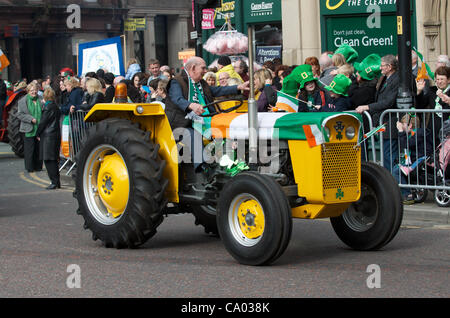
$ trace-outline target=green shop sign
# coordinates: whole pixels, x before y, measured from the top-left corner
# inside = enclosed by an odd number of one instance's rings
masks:
[[[396,0],[320,0],[321,10],[322,14],[332,15],[341,14],[356,14],[367,13],[368,8],[377,6],[384,12],[396,12]]]
[[[382,56],[388,54],[397,54],[398,49],[397,42],[397,31],[396,0],[320,0],[321,18],[322,44],[323,51],[334,51],[343,44],[348,44],[358,51],[360,61],[372,53],[376,53]],[[416,22],[414,10],[416,1],[412,1],[412,26],[411,26],[413,46],[416,46]]]
[[[281,0],[243,0],[243,5],[244,21],[249,24],[258,23],[281,21]]]
[[[215,9],[215,12],[214,23],[216,27],[220,27],[224,25],[226,21],[225,17],[227,14],[230,19],[230,21],[233,25],[235,22],[235,9],[236,1],[232,1],[222,0],[222,6],[219,8]]]

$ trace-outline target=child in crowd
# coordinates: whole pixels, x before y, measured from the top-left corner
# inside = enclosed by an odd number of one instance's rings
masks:
[[[305,64],[297,67],[296,71],[299,72],[301,79],[298,98],[300,101],[298,105],[298,112],[306,112],[311,111],[310,109],[314,110],[314,107],[319,108],[324,107],[328,102],[329,98],[324,90],[320,88],[317,82],[317,78],[315,78],[310,65]]]
[[[324,112],[339,112],[346,111],[351,109],[351,100],[348,96],[348,90],[352,83],[350,79],[343,74],[337,74],[329,86],[325,86],[325,89],[329,91],[330,99],[328,103],[324,106],[315,106],[317,111]]]
[[[400,163],[394,167],[392,172],[394,176],[399,184],[408,184],[408,175],[417,168],[419,164],[426,160],[427,156],[432,153],[433,149],[432,137],[428,129],[419,128],[420,126],[420,119],[417,117],[406,113],[397,124],[399,143],[400,159]],[[401,188],[402,195],[404,204],[414,204],[414,199],[410,189]]]

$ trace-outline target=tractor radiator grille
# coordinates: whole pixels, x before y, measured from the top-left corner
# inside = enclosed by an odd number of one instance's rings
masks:
[[[359,187],[360,169],[360,153],[354,143],[330,143],[322,145],[322,160],[323,182],[323,189],[340,189],[354,187]]]

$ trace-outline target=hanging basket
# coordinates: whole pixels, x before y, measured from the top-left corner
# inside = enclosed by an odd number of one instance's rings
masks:
[[[228,16],[226,16],[226,21],[219,31],[213,34],[202,47],[210,53],[217,55],[235,55],[247,52],[248,50],[248,37],[232,28],[230,21]]]

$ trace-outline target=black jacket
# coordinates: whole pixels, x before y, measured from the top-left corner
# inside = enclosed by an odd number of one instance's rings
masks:
[[[88,94],[86,97],[86,100],[80,105],[80,109],[84,111],[88,111],[94,106],[99,103],[104,103],[104,97],[103,93],[99,92],[95,92],[91,95]]]
[[[61,113],[58,106],[55,102],[49,102],[44,106],[40,122],[37,129],[36,136],[41,138],[40,145],[40,160],[56,160],[59,158],[60,144],[61,135],[60,130],[60,117]]]
[[[0,81],[0,102],[2,102],[2,101],[6,103],[7,95],[7,88],[5,83],[1,78]]]
[[[75,106],[75,109],[78,110],[81,103],[82,103],[83,99],[84,92],[83,91],[80,87],[77,87],[72,89],[72,90],[68,95],[68,97],[64,104],[61,105],[61,110],[62,114],[67,115],[69,114],[71,105]]]
[[[313,93],[312,97],[314,106],[319,105],[321,105],[322,108],[327,106],[331,99],[331,98],[327,92],[323,89],[319,87],[317,87],[317,88]],[[318,111],[315,108],[311,109],[307,106],[308,100],[307,94],[305,89],[302,89],[299,96],[298,111],[299,112],[314,112]]]
[[[411,160],[413,162],[424,156],[430,156],[434,151],[432,134],[429,129],[420,128],[416,130],[415,135],[408,134],[408,136],[406,132],[398,132],[400,155],[403,154],[405,149],[409,151]]]
[[[375,102],[369,104],[369,112],[372,117],[373,125],[376,127],[382,124],[380,121],[380,117],[383,112],[388,109],[397,109],[397,100],[399,85],[399,74],[400,73],[396,72],[388,78],[384,76],[380,78],[380,82],[377,88],[375,96]],[[383,135],[384,140],[389,138],[396,139],[398,135],[398,132],[396,128],[396,122],[399,120],[396,115],[392,113],[390,117],[387,113],[383,119],[383,123],[388,122],[391,117],[390,122],[386,127],[386,131]]]
[[[112,103],[113,100],[115,96],[115,90],[114,86],[111,85],[106,89],[105,94],[104,102],[107,103]]]
[[[353,110],[357,108],[358,106],[363,105],[368,105],[375,102],[376,88],[376,81],[364,81],[360,83],[359,83],[358,87],[352,90],[352,93],[348,95],[351,97],[352,104],[352,108]]]
[[[188,78],[186,72],[183,71],[180,75],[178,75],[168,83],[167,87],[168,93],[166,100],[165,112],[171,126],[172,130],[181,127],[192,127],[192,120],[184,118],[190,111],[188,107],[190,103],[188,100],[189,88]],[[211,87],[202,79],[200,83],[202,87],[206,103],[208,104],[214,102],[214,97],[218,97],[228,95],[235,95],[239,93],[237,86],[219,86]]]
[[[258,112],[267,112],[269,106],[275,106],[277,101],[277,93],[274,86],[269,85],[265,85],[260,91],[261,91],[261,93],[257,101],[257,106]]]

